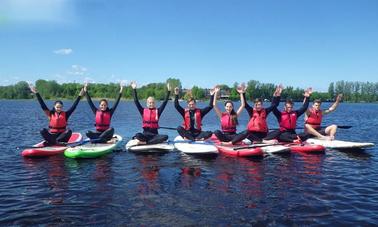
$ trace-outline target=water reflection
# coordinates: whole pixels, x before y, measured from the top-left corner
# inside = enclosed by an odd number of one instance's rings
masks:
[[[356,150],[344,151],[328,150],[323,154],[301,154],[271,155],[258,160],[220,156],[207,158],[184,155],[178,152],[170,152],[163,155],[137,155],[127,152],[117,152],[99,159],[77,160],[57,156],[48,158],[32,159],[24,158],[13,149],[18,145],[30,145],[40,141],[39,126],[45,124],[45,119],[36,102],[6,102],[7,109],[4,113],[12,113],[1,129],[0,138],[3,152],[0,158],[0,168],[4,171],[0,176],[0,225],[126,225],[205,225],[209,226],[284,225],[357,225],[368,226],[377,223],[377,182],[376,178],[378,158],[375,147],[364,151]],[[377,133],[371,133],[378,122],[374,117],[378,110],[378,105],[356,105],[343,103],[340,107],[347,111],[337,111],[328,118],[330,123],[341,123],[350,122],[355,131],[339,130],[338,139],[378,142]],[[135,121],[134,116],[140,116],[132,102],[120,102],[120,111],[114,117],[114,123],[119,133],[124,136],[126,142],[140,127],[140,121]],[[83,132],[93,126],[90,119],[86,120],[86,115],[91,115],[89,108],[85,105],[80,104],[72,119],[74,129]],[[181,121],[176,118],[177,114],[170,102],[161,120],[166,125],[179,125]],[[219,121],[212,111],[203,123],[206,129],[218,128]],[[18,113],[25,105],[32,116],[35,112],[35,122]],[[244,112],[240,119],[241,125],[247,122],[248,115]],[[175,132],[167,131],[171,139],[177,136]],[[277,119],[271,118],[270,123],[275,123]],[[21,143],[17,138],[23,138]]]
[[[51,196],[43,200],[45,203],[55,205],[60,205],[64,203],[64,196],[66,193],[68,188],[69,180],[67,173],[65,169],[64,161],[64,157],[60,155],[44,158],[24,158],[24,163],[25,167],[30,174],[30,180],[34,183],[37,179],[32,180],[38,176],[39,180],[44,179],[46,180],[50,193],[47,193],[47,195]],[[33,183],[28,190],[31,194],[33,189],[36,189]]]

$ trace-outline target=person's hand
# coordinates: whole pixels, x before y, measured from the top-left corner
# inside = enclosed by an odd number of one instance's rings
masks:
[[[305,98],[306,97],[309,97],[312,93],[313,91],[311,87],[310,87],[306,89],[304,93]]]
[[[343,94],[338,94],[337,98],[336,99],[337,102],[340,102],[343,96]]]
[[[124,85],[124,83],[122,80],[120,83],[120,89],[119,93],[122,93]]]
[[[275,97],[280,96],[281,96],[281,94],[283,90],[283,85],[281,84],[277,86],[275,92],[274,91],[274,96],[277,96]]]
[[[32,93],[35,94],[38,92],[35,86],[33,86],[30,82],[29,84],[29,88]]]
[[[81,97],[85,94],[84,87],[80,90],[79,96],[81,96]]]
[[[84,88],[84,92],[88,92],[87,91],[88,82],[85,82],[84,85],[83,90]]]
[[[211,96],[215,94],[215,91],[216,87],[212,88],[214,89],[210,89],[210,94]]]
[[[179,93],[179,88],[177,87],[175,87],[174,91],[175,95],[178,95]]]
[[[220,87],[218,86],[217,85],[214,89],[214,93],[216,93],[216,94],[220,92]]]
[[[238,85],[236,89],[239,94],[242,94],[246,92],[246,87],[244,83],[240,84],[239,87]]]
[[[167,90],[170,91],[171,91],[171,87],[169,83],[167,83]]]
[[[137,87],[137,85],[135,81],[132,81],[130,85],[131,85],[132,89],[136,89]]]

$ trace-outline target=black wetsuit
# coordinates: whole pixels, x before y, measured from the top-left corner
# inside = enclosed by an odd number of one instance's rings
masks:
[[[72,130],[68,129],[68,128],[63,132],[55,133],[51,133],[48,129],[44,128],[40,131],[40,133],[44,139],[46,144],[44,145],[54,145],[58,143],[64,143],[68,142],[72,134]],[[54,108],[50,110],[48,108],[39,93],[36,93],[36,96],[39,103],[41,107],[47,116],[50,118],[50,116],[55,114],[55,110]],[[69,110],[65,111],[66,121],[67,123],[69,118],[76,108],[82,96],[78,96]]]
[[[243,131],[237,134],[227,136],[231,139],[227,141],[224,142],[232,141],[232,144],[235,144],[245,139],[246,138],[250,140],[252,142],[261,142],[263,138],[267,136],[268,132],[257,132],[246,130]],[[267,117],[271,111],[276,107],[279,105],[280,100],[280,96],[274,96],[272,100],[271,104],[269,107],[265,108],[266,114]],[[253,116],[253,107],[250,106],[247,101],[245,101],[245,109],[247,110],[250,120]],[[244,92],[243,97],[244,95],[244,100],[246,100],[245,94]]]
[[[277,139],[282,142],[292,142],[298,138],[298,135],[303,141],[305,138],[304,134],[297,134],[294,128],[293,130],[292,130],[286,130],[280,131],[282,130],[276,130],[269,133],[264,139],[269,140],[273,139]],[[297,117],[297,119],[308,109],[309,103],[309,99],[310,98],[306,97],[304,103],[300,109],[292,111],[296,113]],[[273,110],[273,112],[277,119],[279,123],[281,122],[281,118],[282,112],[280,112],[276,106]]]
[[[158,129],[156,128],[148,128],[144,127],[142,133],[136,133],[134,137],[134,138],[147,143],[148,144],[156,144],[164,142],[168,140],[168,135],[162,135],[158,133]],[[142,117],[143,118],[144,109],[141,105],[138,99],[136,89],[133,89],[133,94],[134,102],[136,106]],[[167,93],[165,99],[158,109],[158,119],[160,119],[160,117],[164,110],[167,104],[170,95],[170,91],[167,91]]]
[[[189,110],[190,118],[190,129],[188,130],[184,129],[184,127],[180,126],[176,129],[181,137],[186,138],[190,140],[194,140],[207,139],[211,137],[212,133],[211,131],[202,131],[195,128],[194,129],[195,115],[195,110]],[[207,107],[200,109],[201,120],[213,107],[213,103],[214,95],[212,95],[210,99],[209,107],[208,105]],[[174,102],[176,110],[180,113],[183,118],[185,118],[185,109],[180,106],[179,103],[178,99],[178,95],[176,95],[175,98]]]
[[[109,128],[103,131],[95,130],[97,131],[90,131],[90,130],[86,132],[87,137],[91,139],[92,140],[96,140],[96,143],[104,143],[112,139],[112,138],[114,134],[114,129],[113,127],[109,127]],[[118,105],[122,95],[120,92],[119,95],[117,99],[113,105],[111,109],[107,108],[104,112],[110,112],[110,118],[112,117]],[[90,96],[88,92],[86,92],[86,96],[88,103],[91,108],[92,112],[96,115],[96,113],[98,110],[93,103]]]

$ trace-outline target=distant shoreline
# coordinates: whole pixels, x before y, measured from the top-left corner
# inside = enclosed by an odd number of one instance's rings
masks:
[[[368,102],[364,101],[356,102],[344,101],[341,103],[356,104],[378,104],[378,102]],[[35,99],[0,99],[0,101],[38,101]],[[62,99],[56,98],[58,99],[43,99],[46,101],[54,101],[58,100],[65,101],[72,101],[75,99]],[[135,100],[131,99],[127,99],[121,98],[120,102],[121,101],[132,102]],[[203,100],[195,100],[198,102],[209,102],[210,99],[205,99]],[[93,101],[98,101],[102,99],[103,98],[92,98]],[[322,103],[332,103],[335,101],[322,101]],[[221,103],[225,101],[226,100],[218,100],[217,103]],[[182,99],[178,101],[181,102],[185,102],[187,101]],[[105,98],[109,101],[112,101],[112,98]],[[240,102],[240,100],[239,100],[235,100],[237,101],[232,101],[236,103]],[[296,103],[300,103],[303,101],[293,101]],[[146,99],[138,99],[141,101],[146,101]],[[87,101],[82,99],[81,98],[80,102],[84,101],[85,102]],[[267,101],[263,103],[270,103],[270,101]],[[284,103],[286,101],[280,101],[280,103]],[[252,100],[247,100],[248,102],[252,102]],[[175,101],[172,99],[168,100],[171,101]],[[159,101],[164,101],[162,100],[156,100]],[[311,100],[310,103],[312,102]]]

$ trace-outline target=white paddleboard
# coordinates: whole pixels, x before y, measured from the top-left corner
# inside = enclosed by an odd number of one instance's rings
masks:
[[[132,152],[150,153],[159,152],[168,152],[174,150],[174,145],[166,142],[164,143],[155,144],[137,145],[137,140],[134,139],[129,141],[128,142],[125,147],[126,147],[126,149]]]
[[[337,140],[323,140],[314,138],[310,138],[305,141],[311,144],[312,144],[325,146],[326,148],[335,149],[351,149],[355,148],[358,149],[362,149],[372,147],[374,146],[374,143],[356,142],[345,141]]]
[[[186,154],[218,154],[218,150],[214,144],[210,142],[206,141],[196,141],[184,140],[181,136],[177,136],[174,140],[174,145],[176,149]]]
[[[271,154],[289,153],[290,153],[290,147],[281,145],[272,145],[270,146],[261,146],[260,148],[262,149],[264,153]]]

